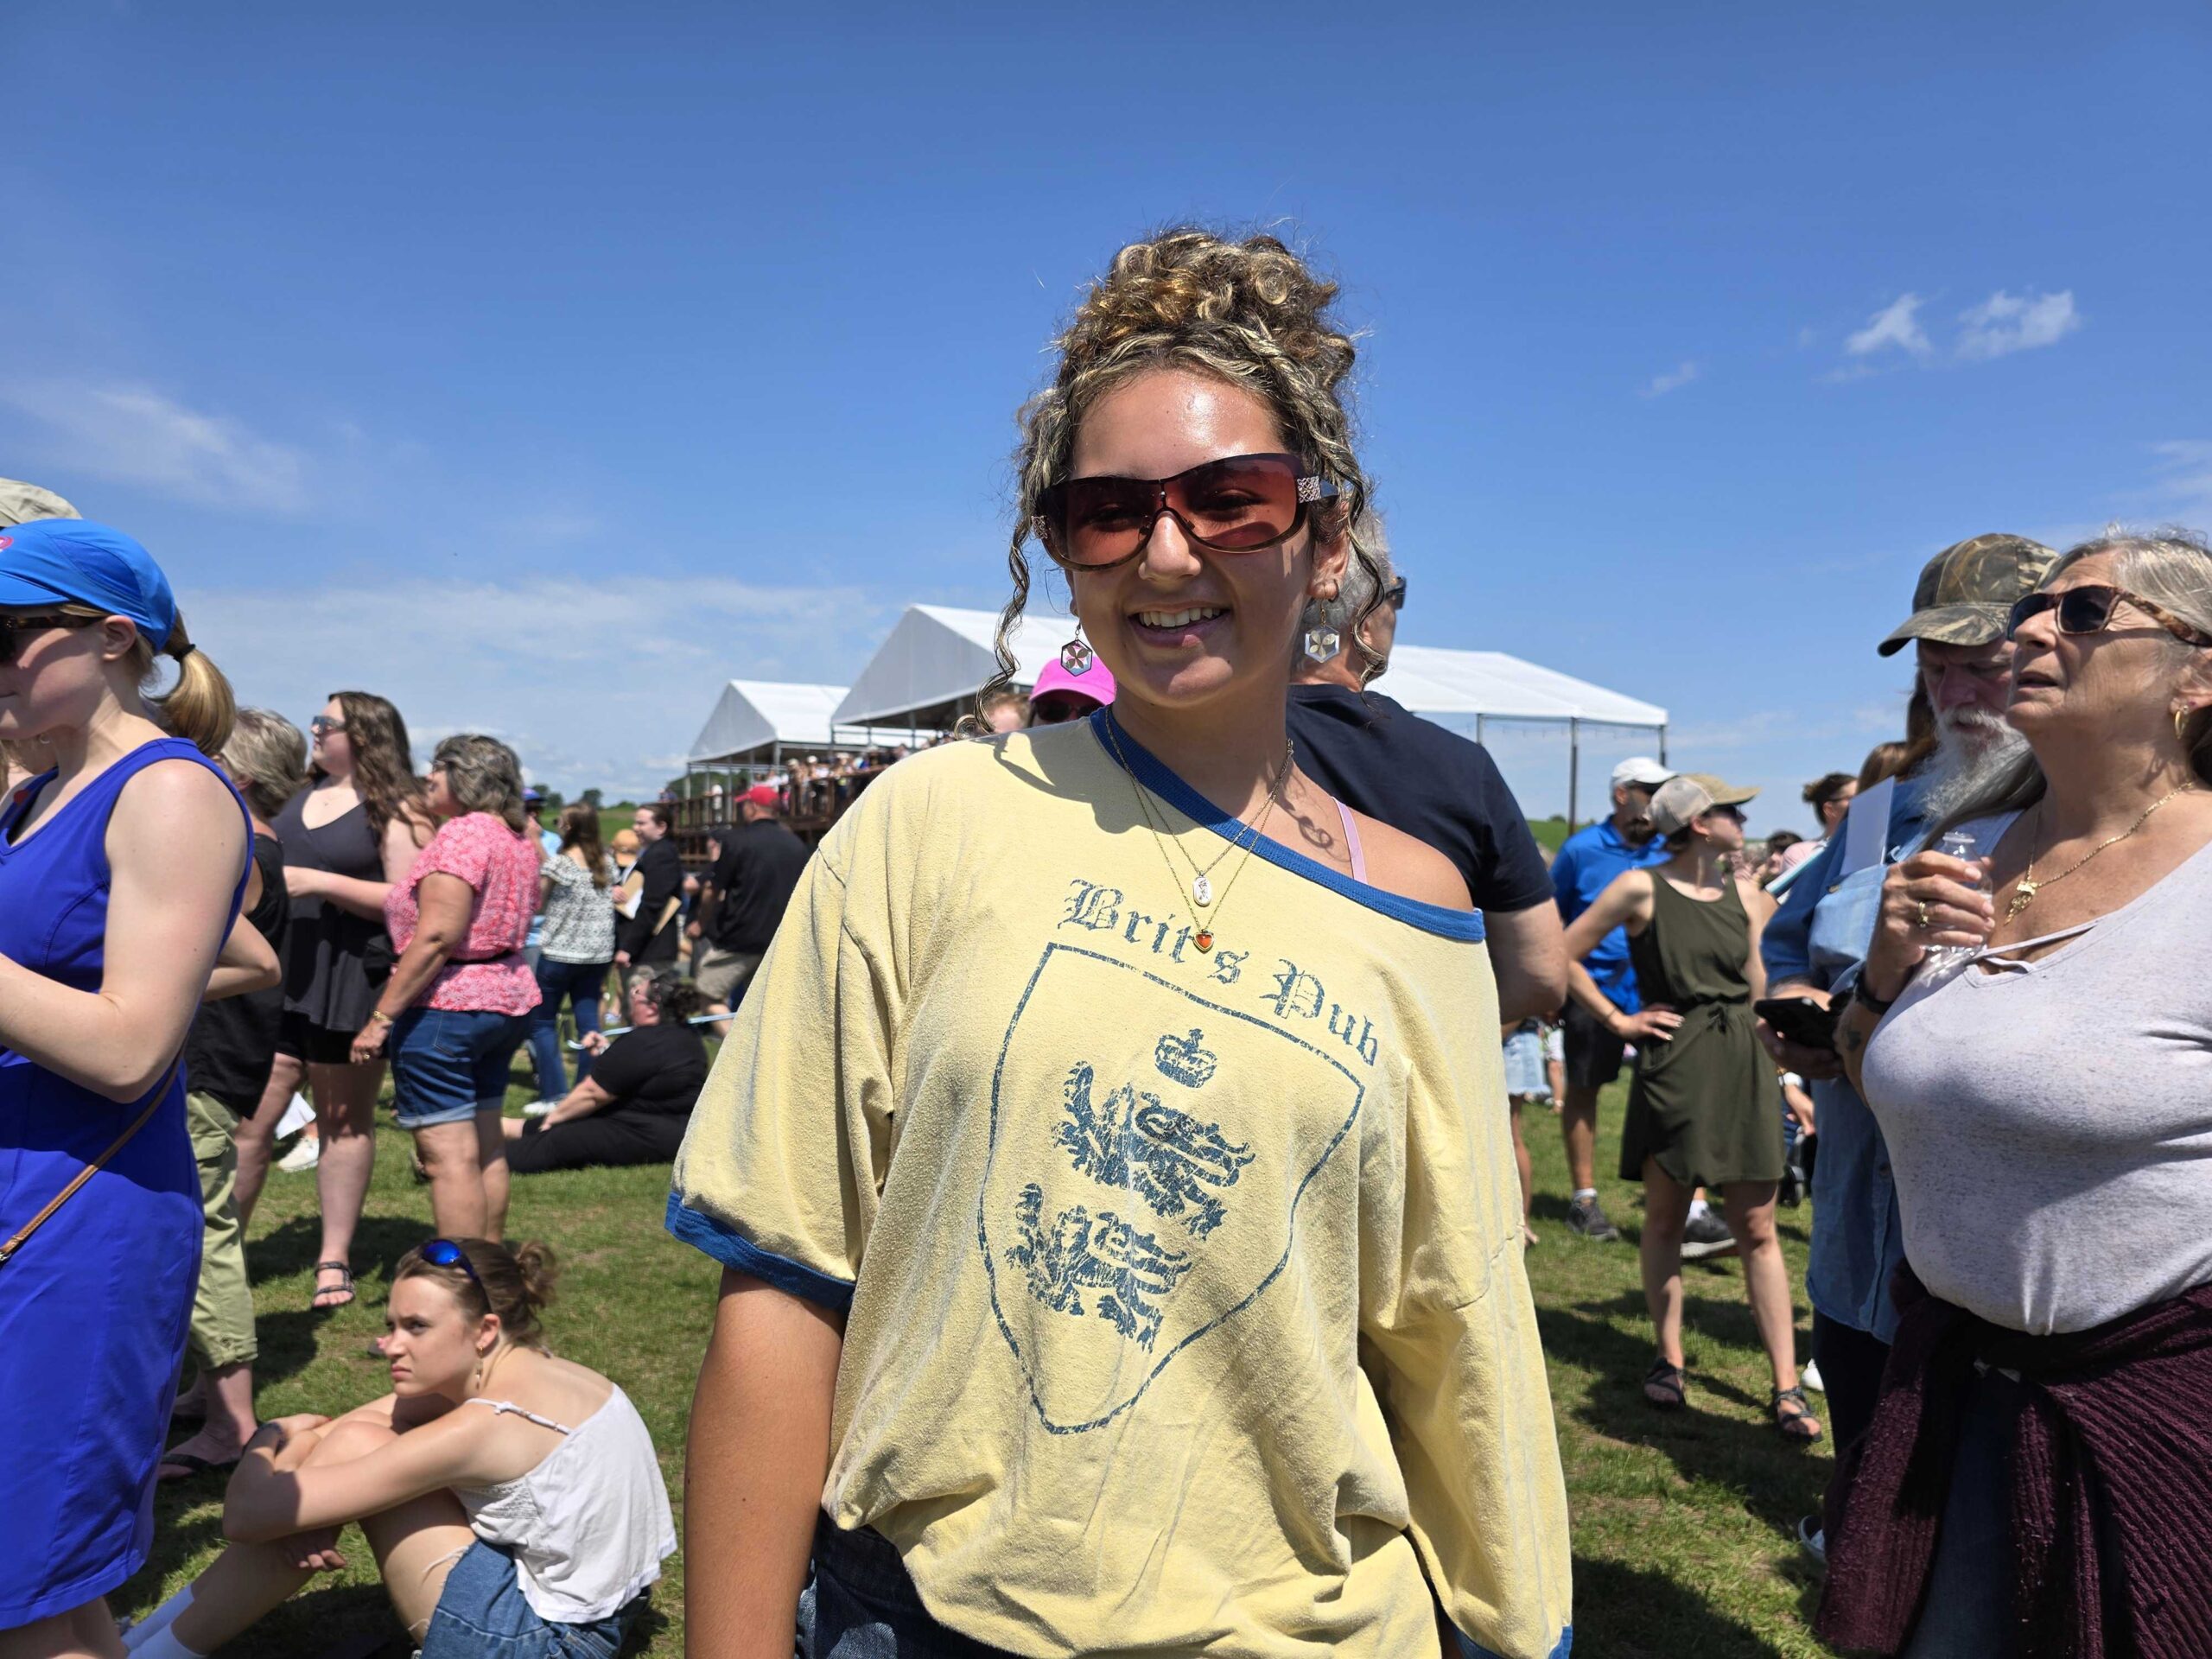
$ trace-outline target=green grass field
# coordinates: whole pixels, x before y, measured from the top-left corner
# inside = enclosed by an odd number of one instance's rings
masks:
[[[1541,1322],[1573,1516],[1577,1659],[1738,1659],[1824,1653],[1807,1630],[1814,1589],[1792,1537],[1796,1518],[1815,1508],[1830,1465],[1826,1447],[1808,1454],[1783,1442],[1766,1419],[1767,1380],[1733,1260],[1688,1268],[1690,1410],[1663,1417],[1643,1404],[1637,1383],[1651,1357],[1632,1243],[1594,1246],[1566,1232],[1564,1166],[1554,1119],[1539,1109],[1529,1119],[1539,1190],[1529,1269]],[[653,1433],[680,1516],[682,1446],[695,1368],[704,1344],[718,1272],[709,1261],[663,1233],[665,1169],[540,1175],[516,1181],[510,1236],[551,1241],[563,1260],[561,1297],[546,1320],[556,1348],[613,1376],[634,1399]],[[328,1315],[308,1311],[317,1241],[313,1177],[273,1172],[249,1241],[260,1332],[259,1408],[264,1417],[309,1411],[334,1414],[387,1390],[383,1364],[370,1357],[392,1266],[430,1232],[427,1192],[409,1178],[407,1138],[387,1126],[355,1260],[361,1293],[354,1306]],[[399,1659],[408,1654],[357,1530],[347,1531],[348,1570],[323,1577],[225,1653],[226,1659],[371,1651],[380,1635]],[[118,1611],[146,1611],[220,1549],[219,1487],[163,1488],[153,1560],[113,1601]],[[682,1653],[682,1561],[672,1560],[632,1652],[672,1659]],[[1632,1238],[1637,1218],[1635,1186],[1601,1179],[1603,1202]],[[1602,1179],[1616,1159],[1622,1090],[1605,1096],[1599,1161]],[[1783,1212],[1794,1282],[1802,1280],[1808,1211]],[[532,1092],[518,1084],[509,1097],[518,1106]]]

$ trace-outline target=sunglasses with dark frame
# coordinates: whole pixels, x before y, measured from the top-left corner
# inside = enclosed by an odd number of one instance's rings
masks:
[[[1112,569],[1140,556],[1162,513],[1172,516],[1191,543],[1217,553],[1254,553],[1280,545],[1304,525],[1309,506],[1337,497],[1337,487],[1297,457],[1281,453],[1225,456],[1162,480],[1101,476],[1067,480],[1046,487],[1039,497],[1033,526],[1049,554],[1065,566],[1089,570]]]
[[[0,665],[10,665],[18,659],[22,636],[48,629],[75,630],[99,625],[105,620],[104,616],[91,616],[60,613],[0,613]]]
[[[331,717],[318,714],[308,721],[309,729],[316,735],[336,734],[342,734],[348,730],[345,719]]]
[[[1402,610],[1405,605],[1408,588],[1408,582],[1406,577],[1399,576],[1383,592],[1381,601],[1395,610]]]
[[[2059,632],[2076,636],[2094,635],[2111,626],[2113,612],[2122,601],[2133,605],[2175,637],[2198,647],[2212,647],[2212,636],[2155,603],[2122,589],[2103,584],[2084,584],[2062,590],[2029,594],[2013,604],[2007,620],[2006,639],[2014,639],[2022,623],[2047,611],[2055,611]]]

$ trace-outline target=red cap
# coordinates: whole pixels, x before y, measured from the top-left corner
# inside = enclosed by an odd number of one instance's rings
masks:
[[[753,785],[746,790],[741,798],[742,801],[764,807],[773,808],[780,806],[780,794],[776,785],[763,783]]]

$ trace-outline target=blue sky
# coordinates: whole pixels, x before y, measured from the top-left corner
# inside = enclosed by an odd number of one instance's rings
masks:
[[[1920,562],[1952,539],[1997,528],[2060,539],[2112,518],[2212,522],[2205,86],[2212,17],[2202,6],[1376,8],[839,8],[835,26],[712,7],[15,4],[5,14],[9,257],[0,262],[0,474],[33,478],[144,538],[175,576],[196,632],[248,697],[302,718],[340,683],[385,691],[423,735],[473,725],[502,732],[549,782],[622,791],[668,776],[727,678],[849,677],[906,602],[1001,600],[1013,410],[1044,374],[1052,327],[1122,240],[1175,219],[1277,227],[1339,276],[1362,353],[1362,444],[1413,589],[1403,639],[1509,651],[1669,707],[1675,762],[1764,785],[1753,827],[1798,822],[1797,785],[1859,757],[1900,723],[1905,671],[1872,646],[1904,613]],[[1497,745],[1532,813],[1564,805],[1563,738]],[[1586,777],[1640,745],[1633,734],[1593,734]]]

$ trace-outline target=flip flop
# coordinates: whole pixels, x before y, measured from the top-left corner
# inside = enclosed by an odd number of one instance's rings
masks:
[[[317,1287],[310,1292],[310,1311],[320,1313],[331,1312],[352,1304],[355,1298],[354,1277],[348,1264],[342,1261],[317,1262],[314,1270],[316,1276],[326,1271],[335,1271],[343,1275],[343,1283],[338,1286]],[[343,1300],[327,1302],[319,1301],[320,1297],[342,1295]]]
[[[237,1468],[240,1459],[237,1456],[223,1461],[209,1459],[193,1453],[166,1452],[161,1459],[162,1469],[173,1468],[182,1470],[182,1473],[157,1472],[157,1483],[167,1484],[195,1481],[210,1475],[226,1478]]]

